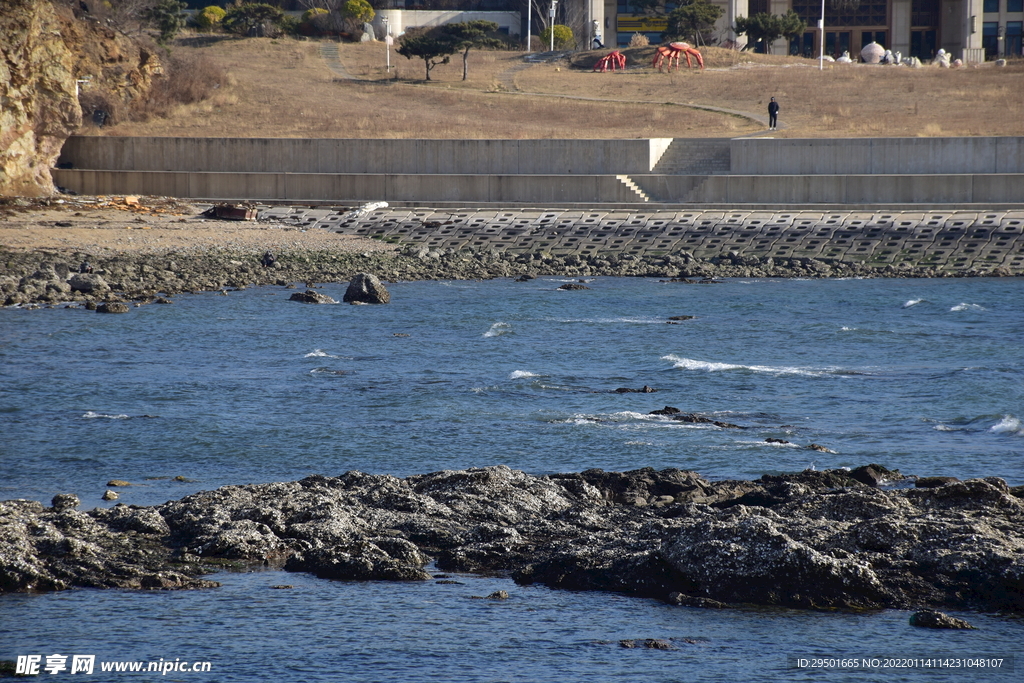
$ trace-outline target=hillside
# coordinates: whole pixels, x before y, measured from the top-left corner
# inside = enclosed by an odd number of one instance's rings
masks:
[[[341,44],[308,40],[194,36],[178,40],[174,55],[204,57],[225,71],[224,83],[204,102],[177,108],[166,118],[120,124],[100,130],[86,121],[84,134],[182,136],[447,138],[564,138],[729,137],[763,132],[768,98],[775,95],[781,104],[779,137],[979,136],[1024,134],[1024,117],[1007,113],[1024,111],[1024,62],[998,68],[991,64],[955,69],[829,64],[820,72],[817,61],[785,56],[757,55],[704,47],[707,68],[660,73],[649,65],[653,48],[626,50],[629,61],[626,72],[594,73],[589,66],[608,49],[549,61],[526,61],[519,52],[471,51],[468,81],[461,81],[461,57],[434,69],[431,82],[424,81],[424,63],[391,54],[388,73],[383,43]],[[720,108],[730,113],[703,110],[698,107]]]

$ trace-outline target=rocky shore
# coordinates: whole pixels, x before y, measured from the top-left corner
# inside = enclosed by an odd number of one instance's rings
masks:
[[[104,304],[145,304],[183,293],[273,285],[293,287],[300,283],[348,282],[357,273],[371,273],[386,281],[453,279],[622,276],[656,278],[681,285],[732,277],[781,278],[1007,276],[1017,272],[1008,268],[937,265],[903,261],[886,263],[826,256],[820,243],[814,255],[781,255],[792,247],[756,254],[738,247],[682,247],[680,227],[665,248],[634,250],[635,245],[655,238],[632,235],[638,228],[589,227],[583,224],[569,232],[555,214],[520,212],[526,227],[517,224],[505,231],[525,234],[511,237],[492,227],[433,220],[434,214],[385,209],[351,218],[338,210],[277,208],[260,211],[260,221],[231,221],[205,217],[201,208],[173,198],[136,197],[71,197],[59,200],[0,200],[0,306],[42,306],[71,303],[92,308]],[[571,250],[568,245],[584,233],[623,232],[622,238],[600,248]],[[493,211],[458,216],[456,221],[484,221]],[[266,252],[273,254],[273,265],[262,264]],[[726,238],[718,235],[706,239],[718,242]]]
[[[929,268],[875,268],[857,264],[831,263],[817,259],[797,258],[778,261],[770,258],[702,259],[681,255],[635,257],[630,255],[584,258],[577,255],[556,256],[544,253],[518,254],[479,249],[467,249],[438,252],[412,247],[387,251],[361,252],[323,248],[274,251],[275,264],[268,268],[259,263],[267,249],[236,250],[213,247],[165,253],[131,252],[107,254],[54,250],[13,251],[0,249],[0,303],[7,305],[98,304],[116,302],[145,304],[179,294],[270,285],[294,287],[296,283],[348,282],[358,272],[374,273],[386,281],[512,278],[544,276],[575,277],[614,276],[659,278],[672,283],[689,284],[729,277],[950,277]],[[77,273],[83,263],[91,265],[92,273]]]
[[[1011,488],[998,477],[962,481],[941,477],[918,479],[873,464],[856,469],[765,476],[755,481],[708,481],[696,473],[674,469],[607,472],[600,470],[536,476],[502,466],[425,474],[404,478],[351,471],[337,477],[316,475],[294,482],[225,487],[152,507],[119,506],[82,512],[74,494],[56,495],[50,508],[29,500],[0,502],[0,588],[2,592],[60,590],[76,587],[197,588],[215,585],[200,578],[218,563],[267,565],[335,580],[428,581],[430,570],[509,573],[520,584],[540,583],[556,588],[621,592],[687,606],[717,608],[742,603],[814,609],[939,608],[1024,612],[1024,487]]]

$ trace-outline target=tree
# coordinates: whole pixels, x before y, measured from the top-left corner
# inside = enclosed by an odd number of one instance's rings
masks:
[[[737,17],[734,29],[738,36],[745,34],[749,37],[748,45],[763,42],[768,53],[772,51],[772,42],[782,36],[780,17],[766,13],[758,13],[748,18],[741,16]]]
[[[722,7],[712,4],[706,0],[682,0],[681,5],[667,16],[668,24],[666,32],[662,34],[662,41],[668,41],[683,40],[692,42],[696,45],[708,44],[708,39],[703,35],[713,30],[716,22],[724,13]]]
[[[785,15],[780,16],[780,30],[782,36],[791,40],[796,37],[801,35],[807,30],[807,24],[795,11],[789,10]]]
[[[251,35],[265,35],[268,25],[277,25],[284,17],[283,11],[279,8],[265,3],[246,3],[230,8],[221,22],[222,26],[229,32],[244,36]]]
[[[160,0],[158,3],[146,10],[143,14],[143,18],[160,31],[157,42],[163,45],[170,41],[185,26],[187,18],[183,11],[187,8],[187,3],[177,0]]]
[[[358,30],[361,34],[363,24],[371,21],[375,16],[375,12],[367,0],[347,0],[340,9],[340,13],[343,19],[348,26],[351,34]]]
[[[419,58],[424,60],[426,69],[425,80],[431,81],[430,73],[435,66],[449,63],[451,55],[460,49],[458,44],[451,35],[447,35],[440,30],[442,26],[428,29],[411,29],[399,38],[400,46],[396,52],[408,59]]]
[[[498,23],[484,20],[473,20],[466,22],[446,24],[440,27],[442,33],[450,37],[454,42],[457,49],[462,51],[463,63],[463,75],[462,80],[468,80],[468,55],[471,48],[497,48],[503,46],[502,41],[489,35],[498,30]]]

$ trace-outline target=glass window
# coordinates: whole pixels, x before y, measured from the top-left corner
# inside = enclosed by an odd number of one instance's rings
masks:
[[[982,45],[985,51],[985,55],[986,59],[994,59],[998,57],[998,22],[984,22],[982,26]]]
[[[983,11],[986,13],[997,13],[999,10],[999,0],[984,0],[984,6]]]
[[[1007,22],[1005,40],[1005,55],[1010,56],[1022,56],[1022,33],[1024,33],[1024,22],[1017,21]]]
[[[1024,0],[1007,0],[1007,12],[1020,12],[1024,11]]]

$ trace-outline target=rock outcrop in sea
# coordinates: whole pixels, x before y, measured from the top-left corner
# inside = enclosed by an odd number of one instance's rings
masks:
[[[0,502],[0,591],[56,590],[74,587],[190,588],[210,585],[200,578],[211,561],[261,564],[342,580],[427,580],[430,562],[441,571],[508,572],[519,583],[542,583],[558,589],[612,591],[657,598],[673,604],[715,608],[733,602],[815,609],[936,608],[1024,611],[1024,487],[1011,488],[999,477],[956,481],[932,488],[871,486],[858,480],[881,475],[887,483],[904,479],[899,473],[872,464],[869,477],[841,470],[765,476],[755,481],[708,481],[696,473],[674,469],[607,472],[600,470],[536,476],[502,466],[397,477],[351,471],[336,477],[317,475],[293,482],[223,487],[150,508],[125,505],[80,513],[76,496],[56,496],[51,509],[27,500]]]

